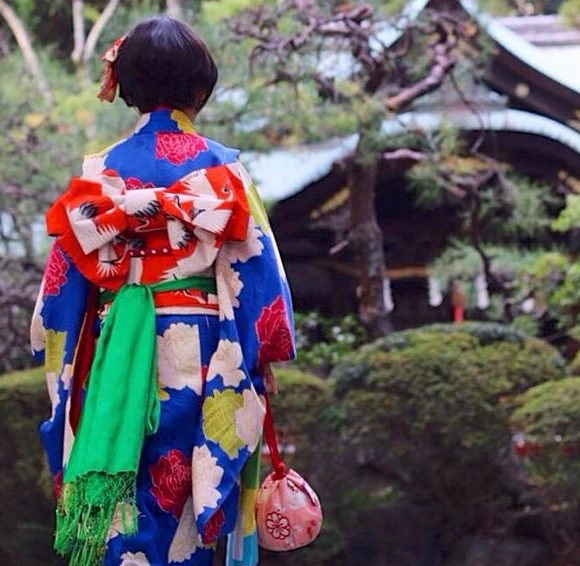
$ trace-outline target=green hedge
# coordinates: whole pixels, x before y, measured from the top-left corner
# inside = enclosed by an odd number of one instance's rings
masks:
[[[560,503],[580,503],[580,377],[570,377],[557,381],[550,381],[532,388],[524,393],[520,398],[520,405],[512,414],[512,426],[523,435],[519,438],[518,451],[533,482],[542,489],[545,496]]]
[[[518,393],[536,384],[562,378],[564,363],[556,350],[542,341],[516,333],[503,332],[486,325],[459,326],[439,325],[394,334],[363,347],[343,361],[332,373],[344,413],[347,442],[370,451],[370,463],[381,470],[412,500],[436,506],[442,513],[468,523],[480,520],[482,508],[489,509],[496,504],[501,490],[502,472],[501,460],[509,448],[511,437],[509,417]]]
[[[43,373],[38,369],[17,372],[0,377],[0,440],[0,464],[2,472],[0,476],[0,491],[3,495],[0,510],[0,527],[2,534],[0,541],[0,563],[4,566],[54,566],[64,563],[55,557],[51,550],[53,523],[53,506],[50,480],[37,431],[39,423],[50,415],[50,406]]]

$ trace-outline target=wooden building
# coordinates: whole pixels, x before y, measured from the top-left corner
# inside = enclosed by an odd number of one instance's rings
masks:
[[[515,170],[553,185],[563,182],[580,190],[580,48],[566,53],[576,53],[576,74],[556,63],[556,56],[533,44],[516,32],[520,22],[494,20],[476,11],[464,0],[446,0],[456,7],[470,13],[496,46],[482,89],[477,94],[478,105],[484,110],[480,117],[452,99],[417,107],[400,116],[397,122],[385,121],[382,126],[385,133],[395,134],[412,125],[431,130],[446,121],[470,137],[484,129],[483,152],[511,165]],[[358,139],[354,135],[347,138],[301,149],[286,157],[288,170],[297,169],[294,182],[279,179],[274,190],[268,191],[267,159],[255,160],[256,177],[266,177],[264,196],[278,199],[271,211],[271,218],[288,273],[297,310],[316,309],[327,315],[337,315],[356,310],[357,275],[348,246],[344,246],[349,220],[345,164]],[[416,206],[406,185],[405,168],[383,162],[376,185],[377,210],[384,237],[387,285],[385,299],[396,328],[451,319],[449,298],[429,275],[427,266],[445,247],[459,225],[456,213],[450,208],[424,210]],[[542,37],[542,45],[572,48],[580,44],[580,34],[571,35],[562,43],[549,44],[548,35],[561,37],[567,31],[550,20],[550,29],[543,34],[528,21],[527,34]],[[414,18],[427,6],[437,7],[437,1],[412,3],[408,8]],[[278,155],[284,169],[282,151]]]

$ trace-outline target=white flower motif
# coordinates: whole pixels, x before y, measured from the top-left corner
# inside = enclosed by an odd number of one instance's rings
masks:
[[[63,467],[66,467],[72,448],[74,441],[74,434],[70,422],[71,396],[68,397],[65,407],[65,412],[63,442]]]
[[[168,552],[168,562],[172,563],[175,562],[179,563],[188,560],[195,552],[198,546],[203,546],[197,530],[195,521],[193,515],[193,502],[192,497],[189,497],[186,502]]]
[[[193,390],[196,394],[200,395],[202,390],[202,380],[200,350],[199,329],[197,325],[193,326],[181,322],[172,324],[166,329],[162,336],[157,336],[158,368],[159,380],[162,386],[180,389],[187,387]]]
[[[207,376],[208,381],[212,380],[218,375],[222,377],[225,386],[237,387],[245,377],[245,373],[239,369],[243,361],[243,357],[241,347],[238,342],[233,342],[227,339],[221,339],[216,350],[213,354],[210,361]]]
[[[217,458],[213,456],[207,446],[194,447],[192,458],[192,488],[194,512],[196,519],[204,511],[205,507],[211,508],[215,508],[221,495],[217,488],[220,484],[223,476],[224,470],[218,464]]]
[[[137,133],[146,126],[149,122],[151,117],[151,113],[146,113],[141,115],[137,123],[134,128],[133,133]]]
[[[55,412],[58,405],[60,401],[58,393],[58,375],[54,372],[50,371],[45,373],[47,388],[52,410],[52,418],[54,418]]]
[[[30,342],[33,352],[39,352],[44,350],[45,346],[45,329],[43,325],[43,321],[40,313],[41,313],[44,304],[43,297],[43,292],[45,283],[43,279],[33,314],[30,330]]]
[[[265,408],[254,388],[243,390],[243,406],[235,411],[235,431],[237,436],[248,446],[248,450],[252,452],[256,449],[263,427],[263,421],[265,413]]]
[[[99,153],[85,156],[82,167],[82,177],[89,180],[100,180],[102,172],[105,170],[105,161],[106,153]]]
[[[238,308],[240,304],[237,298],[243,289],[244,285],[240,278],[240,274],[234,269],[228,261],[218,257],[216,264],[216,281],[218,288],[218,293],[220,297],[219,305],[220,313],[220,320],[234,320],[234,308]]]
[[[130,552],[126,552],[121,555],[122,562],[121,562],[120,566],[151,566],[149,561],[146,555],[142,552],[138,552],[134,553]]]
[[[261,255],[264,245],[260,239],[263,234],[261,230],[257,227],[254,217],[250,217],[249,222],[247,236],[245,240],[240,242],[234,241],[226,241],[219,255],[224,256],[230,263],[234,263],[238,261],[244,263],[253,257]]]
[[[73,364],[65,364],[62,371],[60,378],[62,382],[64,389],[68,391],[70,387],[73,375]]]

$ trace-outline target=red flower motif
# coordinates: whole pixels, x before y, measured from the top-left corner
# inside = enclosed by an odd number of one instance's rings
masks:
[[[63,477],[62,470],[59,470],[53,478],[53,494],[57,502],[60,498],[62,490],[63,481]]]
[[[287,538],[291,534],[290,524],[288,518],[284,516],[277,512],[273,511],[267,515],[266,520],[266,525],[267,531],[271,534],[273,538],[281,540]]]
[[[269,306],[263,307],[256,323],[256,331],[260,345],[258,355],[259,364],[276,361],[285,361],[289,359],[293,350],[292,338],[288,320],[283,300],[280,294]]]
[[[191,481],[192,477],[191,468],[191,463],[184,453],[177,449],[173,449],[163,456],[160,457],[157,463],[149,467],[149,473],[153,486],[149,491],[155,498],[158,504],[164,511],[169,512],[177,519],[181,516],[186,500],[191,494],[192,490]]]
[[[152,188],[155,186],[152,182],[148,182],[144,184],[139,178],[135,177],[130,177],[125,180],[125,185],[127,190],[131,190],[147,188]]]
[[[48,258],[44,278],[44,285],[43,298],[49,295],[58,295],[61,287],[66,281],[66,276],[69,266],[68,262],[65,258],[63,253],[59,246],[54,245],[51,250]]]
[[[202,537],[202,542],[205,544],[210,544],[218,539],[220,534],[221,529],[225,522],[225,514],[221,508],[213,514],[210,519],[207,523],[204,529]]]
[[[205,139],[197,134],[169,132],[158,132],[156,135],[155,148],[155,159],[166,159],[176,165],[181,165],[188,159],[192,159],[196,157],[200,151],[204,151],[208,149]]]

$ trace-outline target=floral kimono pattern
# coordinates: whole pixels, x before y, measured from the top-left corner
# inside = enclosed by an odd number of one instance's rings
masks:
[[[31,327],[31,346],[36,359],[44,361],[53,414],[39,427],[58,498],[64,470],[75,440],[71,417],[73,369],[88,302],[94,299],[95,289],[116,291],[126,283],[152,283],[201,275],[216,278],[216,294],[192,289],[155,293],[157,368],[157,389],[161,407],[159,429],[144,440],[137,476],[138,533],[124,534],[121,520],[112,520],[103,562],[107,566],[164,566],[168,565],[203,566],[212,564],[216,540],[229,533],[227,563],[232,566],[252,566],[258,562],[254,509],[264,408],[264,385],[259,368],[266,363],[291,359],[294,355],[293,317],[288,285],[264,207],[252,181],[238,159],[238,152],[197,134],[184,113],[163,108],[142,116],[132,135],[97,154],[85,158],[81,179],[75,179],[47,214],[48,232],[58,236],[49,255]],[[96,335],[109,309],[105,300],[95,324]]]

